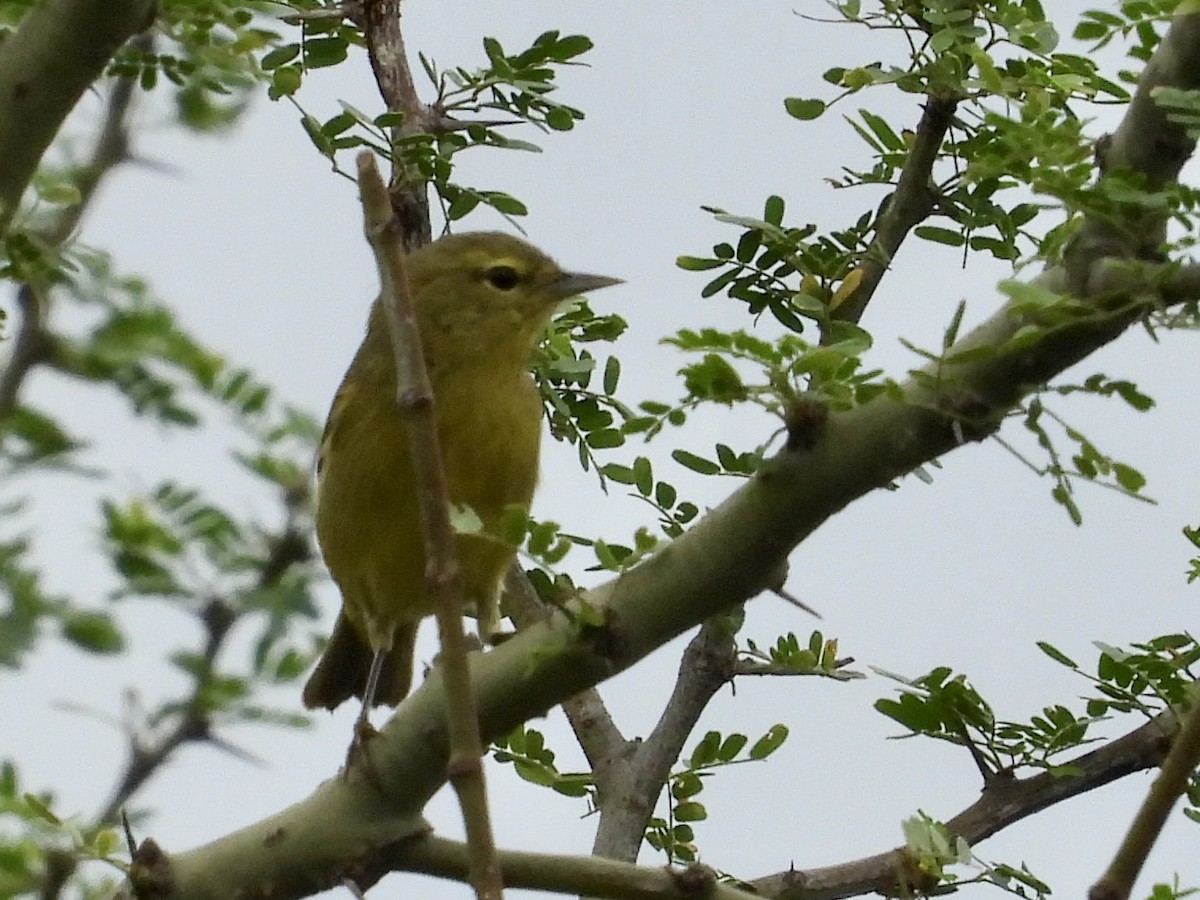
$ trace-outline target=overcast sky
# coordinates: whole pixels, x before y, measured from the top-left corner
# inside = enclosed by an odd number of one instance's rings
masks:
[[[481,36],[494,35],[512,52],[550,28],[591,35],[590,66],[563,73],[561,100],[587,111],[586,122],[566,135],[519,135],[543,144],[543,155],[476,151],[463,156],[460,182],[510,192],[528,203],[527,236],[569,268],[619,276],[628,282],[593,299],[631,322],[622,344],[625,400],[677,398],[682,356],[657,342],[681,325],[749,326],[736,303],[697,296],[706,278],[676,269],[674,259],[735,235],[698,208],[705,203],[756,216],[769,193],[786,197],[790,224],[846,225],[879,195],[834,190],[823,180],[872,162],[841,114],[869,105],[903,128],[916,121],[913,98],[865,94],[815,123],[798,123],[783,111],[784,96],[831,96],[823,70],[882,58],[890,47],[861,30],[819,24],[795,14],[805,4],[492,2],[450,4],[408,0],[405,21],[410,51],[422,50],[444,67],[482,64]],[[871,494],[829,522],[793,553],[789,589],[825,613],[821,626],[864,671],[871,665],[915,677],[940,664],[965,672],[1002,718],[1025,719],[1049,703],[1074,701],[1088,686],[1045,658],[1033,643],[1045,639],[1091,667],[1094,641],[1121,643],[1194,627],[1196,598],[1183,579],[1190,548],[1179,532],[1200,510],[1194,460],[1197,358],[1194,338],[1166,334],[1157,346],[1136,330],[1073,371],[1131,378],[1159,403],[1141,416],[1116,402],[1082,400],[1062,405],[1100,448],[1144,471],[1155,507],[1084,486],[1078,497],[1086,522],[1075,528],[1041,481],[994,443],[968,446],[944,458],[930,485],[908,477],[896,492]],[[110,180],[84,227],[83,240],[110,249],[123,271],[145,275],[187,325],[235,363],[250,365],[285,398],[321,417],[359,339],[376,278],[352,184],[334,175],[304,137],[292,106],[260,100],[236,131],[200,140],[166,128],[160,108],[141,107],[135,152],[163,166],[127,166]],[[899,731],[870,707],[893,686],[876,676],[861,682],[747,680],[718,696],[697,730],[743,731],[753,738],[782,721],[792,737],[771,761],[713,777],[702,796],[711,818],[696,828],[703,861],[744,878],[851,860],[901,843],[900,822],[920,810],[947,819],[978,798],[980,781],[967,752],[926,741],[887,741]],[[125,747],[117,730],[56,706],[64,700],[118,716],[123,688],[135,687],[149,705],[181,685],[160,663],[162,645],[179,646],[193,624],[143,602],[125,606],[135,652],[116,659],[87,659],[47,640],[22,674],[0,682],[4,753],[18,759],[27,789],[55,788],[59,812],[92,815],[107,795]],[[114,472],[111,482],[89,486],[58,476],[37,479],[31,520],[51,587],[100,600],[111,580],[98,553],[97,493],[125,496],[169,477],[204,485],[235,511],[268,516],[274,502],[227,461],[228,433],[170,434],[127,419],[121,402],[38,377],[30,395],[96,441],[91,459]],[[157,814],[143,829],[171,851],[205,842],[305,796],[342,761],[355,710],[347,706],[301,733],[244,727],[225,736],[268,762],[260,769],[208,747],[188,748],[136,800]],[[919,361],[898,340],[934,347],[960,299],[973,323],[995,311],[1003,267],[973,261],[963,270],[955,251],[907,244],[864,321],[877,340],[870,361],[898,377]],[[1080,895],[1105,866],[1151,777],[1146,773],[1041,814],[974,848],[982,858],[1029,866],[1062,896]],[[586,853],[594,826],[581,804],[532,787],[493,766],[494,812],[501,847]],[[568,446],[547,441],[534,515],[619,541],[652,519],[646,506],[618,497],[603,500]],[[737,485],[688,473],[668,460],[676,446],[707,452],[717,440],[749,450],[778,427],[765,413],[699,415],[681,431],[613,454],[621,462],[646,452],[685,495],[713,505]],[[675,642],[601,689],[627,738],[648,732],[671,685],[682,642]],[[341,98],[370,113],[380,109],[364,56],[356,65],[311,74],[299,100],[318,119],[330,117]],[[1200,884],[1198,831],[1176,814],[1138,889],[1179,874],[1185,884]],[[752,602],[744,635],[766,645],[788,629],[806,637],[814,622],[769,595]],[[463,897],[468,889],[396,874],[383,883],[380,896]],[[544,723],[564,770],[582,765],[557,712]],[[428,810],[439,832],[461,833],[453,798],[443,791]],[[466,220],[468,228],[507,228],[485,211]],[[300,711],[299,684],[271,702]],[[329,624],[339,599],[328,584],[321,592]],[[434,655],[433,634],[423,632],[420,659]],[[1084,4],[1062,1],[1046,8],[1078,11]],[[779,333],[765,318],[759,333]]]

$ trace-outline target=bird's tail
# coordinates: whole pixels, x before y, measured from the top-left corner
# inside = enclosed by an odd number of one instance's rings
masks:
[[[308,709],[324,708],[332,710],[352,696],[362,698],[374,652],[342,612],[339,616],[328,644],[303,690],[303,703]],[[392,646],[384,661],[372,704],[395,706],[407,695],[411,685],[414,652],[418,622],[399,625],[394,632]]]

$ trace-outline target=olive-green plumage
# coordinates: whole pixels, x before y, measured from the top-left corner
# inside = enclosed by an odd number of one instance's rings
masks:
[[[407,260],[408,280],[434,398],[439,437],[450,503],[471,508],[483,523],[483,535],[458,535],[457,548],[464,601],[478,612],[482,632],[489,636],[498,622],[499,585],[514,553],[502,543],[485,535],[496,532],[506,506],[529,507],[537,477],[542,405],[527,365],[534,346],[559,300],[617,282],[614,278],[564,273],[544,254],[521,240],[495,232],[447,236],[410,254]],[[317,540],[344,601],[331,640],[303,692],[305,706],[332,709],[351,696],[362,696],[374,651],[387,651],[373,703],[396,705],[409,691],[417,626],[422,618],[435,613],[425,585],[425,555],[406,426],[396,404],[396,370],[385,313],[379,300],[372,307],[365,337],[334,398],[322,439],[318,469]]]

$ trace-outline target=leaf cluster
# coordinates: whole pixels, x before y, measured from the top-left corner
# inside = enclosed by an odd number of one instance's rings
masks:
[[[63,819],[53,811],[54,797],[46,793],[34,793],[23,789],[15,765],[7,761],[0,764],[0,895],[7,897],[41,895],[47,883],[54,880],[62,881],[73,872],[79,860],[101,860],[120,872],[127,867],[119,858],[124,849],[117,833],[113,829],[83,827],[77,822]],[[117,882],[115,877],[99,878],[73,879],[74,895],[84,900],[99,900],[112,894]]]
[[[665,855],[669,865],[694,863],[700,858],[693,824],[708,819],[708,811],[700,798],[708,780],[722,769],[740,764],[765,761],[785,743],[789,735],[787,726],[779,722],[751,744],[746,734],[708,731],[693,748],[692,752],[671,774],[667,782],[666,815],[651,817],[645,836],[647,844]]]

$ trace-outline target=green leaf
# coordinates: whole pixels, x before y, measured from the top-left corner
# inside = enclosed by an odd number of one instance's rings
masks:
[[[700,793],[704,789],[703,779],[694,772],[688,771],[676,776],[671,786],[671,796],[677,800],[685,800]]]
[[[348,42],[344,37],[313,38],[306,41],[303,47],[305,65],[310,68],[316,68],[333,66],[342,62],[347,58],[348,50]]]
[[[679,822],[702,821],[707,819],[707,811],[703,804],[696,802],[684,802],[676,805],[673,812],[675,820]]]
[[[705,355],[700,362],[685,367],[681,370],[687,390],[695,397],[731,405],[747,398],[747,390],[737,370],[722,356],[710,353]]]
[[[685,467],[704,475],[715,475],[721,472],[720,466],[716,463],[685,450],[677,449],[670,454],[676,462]]]
[[[274,100],[293,95],[300,88],[302,81],[302,71],[299,66],[292,65],[278,68],[273,71],[271,81],[271,86],[268,93],[269,97]]]
[[[605,428],[587,433],[585,440],[587,445],[594,449],[609,449],[621,446],[625,443],[625,435],[617,428]]]
[[[655,487],[655,500],[658,505],[665,509],[669,509],[674,506],[677,499],[677,491],[671,484],[664,482],[659,482]]]
[[[484,200],[496,210],[506,215],[515,216],[524,216],[528,214],[528,210],[525,204],[519,200],[507,194],[500,192],[483,192]]]
[[[89,652],[101,654],[112,654],[121,652],[125,646],[125,639],[110,616],[103,612],[89,612],[76,612],[66,617],[63,622],[63,636],[77,646]]]
[[[1146,478],[1140,471],[1126,464],[1117,462],[1113,464],[1113,472],[1120,486],[1131,493],[1138,493],[1146,485]]]
[[[570,111],[565,108],[556,106],[549,109],[546,115],[546,125],[553,130],[562,132],[572,130],[575,124],[575,118]]]
[[[786,740],[789,734],[787,726],[783,724],[776,724],[753,745],[749,752],[749,758],[753,760],[762,760],[773,754]]]
[[[31,793],[27,793],[23,795],[24,802],[28,805],[33,813],[40,818],[54,825],[59,825],[63,824],[61,819],[57,816],[41,798]]]
[[[594,45],[593,41],[586,35],[568,35],[557,40],[549,50],[548,54],[550,58],[560,62],[565,62],[583,54],[592,49]]]
[[[914,229],[915,235],[923,239],[950,246],[958,247],[963,245],[964,238],[961,232],[935,226],[919,226]]]
[[[769,223],[778,226],[782,224],[785,208],[785,203],[783,199],[776,195],[772,195],[767,198],[764,207],[764,220]]]
[[[636,477],[633,469],[627,466],[616,463],[609,463],[600,467],[599,471],[605,477],[621,484],[632,485],[636,483]]]
[[[747,736],[743,734],[735,733],[727,736],[722,743],[718,753],[719,760],[723,762],[729,762],[735,759],[748,742]]]
[[[826,103],[820,99],[791,97],[784,100],[785,110],[793,117],[803,121],[813,120],[819,117],[826,109]]]
[[[689,769],[699,769],[717,762],[721,739],[720,733],[715,731],[708,731],[694,749],[689,760]]]
[[[878,139],[883,148],[892,151],[902,151],[906,150],[904,142],[892,129],[884,119],[865,109],[860,109],[859,113],[863,120]]]
[[[1078,669],[1078,665],[1071,659],[1056,648],[1048,643],[1043,641],[1039,641],[1035,643],[1047,656],[1059,663],[1067,667],[1074,669]]]
[[[653,479],[651,463],[649,459],[640,455],[635,459],[633,470],[636,488],[642,496],[649,497],[653,488]]]
[[[676,258],[676,264],[678,268],[690,271],[701,271],[719,268],[725,264],[723,260],[717,259],[707,259],[684,255]]]
[[[621,364],[619,358],[615,356],[610,356],[606,363],[603,375],[603,389],[606,394],[612,395],[616,392],[619,380],[621,368]]]
[[[264,55],[259,64],[264,71],[269,71],[290,62],[300,54],[300,46],[294,42],[278,47]]]

